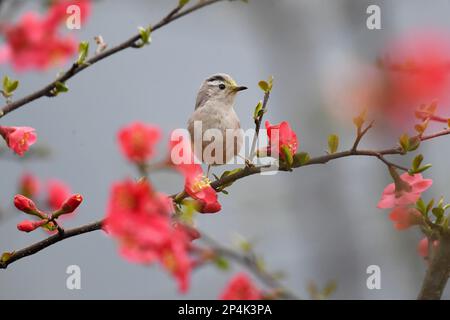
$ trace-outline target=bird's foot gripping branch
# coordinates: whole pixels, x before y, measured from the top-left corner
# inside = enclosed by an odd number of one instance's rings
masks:
[[[162,138],[160,127],[136,121],[118,131],[117,139],[121,152],[136,170],[136,175],[115,182],[111,187],[104,219],[72,229],[64,229],[64,218],[80,214],[82,201],[92,195],[73,194],[60,184],[49,188],[47,200],[38,199],[38,184],[34,176],[28,175],[22,179],[21,192],[12,199],[16,208],[32,217],[17,224],[18,231],[33,232],[42,229],[48,234],[46,238],[22,249],[5,251],[0,257],[0,268],[5,269],[15,262],[31,256],[52,245],[73,237],[101,229],[116,242],[121,256],[131,262],[148,265],[159,264],[176,280],[180,293],[189,291],[191,271],[211,262],[222,269],[227,269],[230,262],[235,262],[247,269],[260,283],[255,283],[246,272],[235,275],[219,297],[225,299],[297,299],[296,295],[282,284],[276,272],[270,272],[250,242],[241,240],[236,248],[230,248],[221,244],[196,227],[196,214],[226,213],[227,208],[220,203],[220,198],[230,193],[232,184],[249,176],[269,171],[288,172],[307,166],[323,164],[342,158],[361,156],[373,158],[380,161],[392,178],[392,183],[385,188],[378,203],[379,209],[391,209],[389,216],[398,231],[417,226],[425,235],[418,245],[418,252],[425,259],[428,266],[419,295],[419,299],[439,299],[446,285],[450,270],[450,256],[449,205],[442,199],[426,199],[423,195],[433,181],[422,176],[432,165],[423,163],[424,155],[416,154],[409,168],[400,165],[390,158],[416,152],[421,143],[450,134],[449,128],[429,134],[429,124],[434,122],[450,124],[448,120],[437,113],[436,102],[418,109],[416,115],[419,122],[414,126],[414,134],[401,136],[392,148],[371,150],[360,148],[361,142],[375,124],[364,111],[352,120],[357,134],[349,149],[341,150],[339,136],[333,134],[328,137],[326,153],[315,157],[301,149],[296,132],[286,120],[276,124],[265,121],[266,131],[260,133],[273,85],[273,79],[258,82],[264,93],[263,99],[257,104],[252,116],[255,124],[254,137],[245,164],[225,172],[211,180],[204,173],[201,165],[197,163],[189,140],[180,136],[171,135],[168,151],[156,161],[156,145]],[[79,43],[78,57],[71,67],[54,81],[24,98],[14,101],[13,96],[20,82],[4,77],[2,93],[7,102],[0,112],[0,118],[41,97],[53,97],[68,90],[66,82],[80,72],[106,58],[128,48],[140,48],[151,42],[151,34],[175,20],[221,0],[206,0],[191,4],[183,0],[159,22],[146,28],[140,28],[139,33],[109,50],[102,37],[96,37],[98,48],[90,58],[88,42]],[[36,130],[32,128],[0,125],[0,133],[7,146],[19,156],[25,155],[37,140]],[[35,24],[47,32],[41,41],[55,40],[47,54],[53,54],[61,49],[57,28],[61,21],[61,9],[73,2],[84,5],[84,13],[88,12],[90,2],[86,0],[72,1],[60,0],[50,8],[44,24]],[[151,175],[160,170],[170,170],[184,177],[184,186],[180,192],[168,195],[156,189],[151,182]],[[13,59],[12,63],[17,67],[49,67],[49,60],[30,60],[31,65],[21,65],[19,48],[13,47],[15,34],[27,26],[20,24],[6,28]],[[207,81],[207,85],[216,86],[217,92],[226,98],[225,91],[236,92],[238,87],[222,75],[222,79],[216,77]],[[329,285],[320,294],[316,288],[312,297],[326,298],[335,286]],[[258,138],[267,134],[268,143],[262,149],[257,146]],[[262,183],[270,184],[270,177],[261,177]],[[30,54],[36,53],[34,46],[27,46]],[[265,164],[261,164],[260,158],[267,158]],[[203,100],[199,108],[206,106]],[[53,22],[50,29],[48,21]],[[34,65],[39,61],[43,65]]]

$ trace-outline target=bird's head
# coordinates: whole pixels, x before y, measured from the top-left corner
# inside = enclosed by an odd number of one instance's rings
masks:
[[[247,87],[238,85],[231,76],[223,73],[219,73],[211,76],[206,79],[202,84],[200,88],[197,96],[196,109],[204,105],[208,101],[212,101],[223,104],[232,106],[236,95],[239,91],[246,90]]]

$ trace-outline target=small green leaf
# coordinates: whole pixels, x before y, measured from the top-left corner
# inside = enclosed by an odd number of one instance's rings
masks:
[[[191,0],[179,0],[179,6],[182,7],[186,5]]]
[[[406,134],[402,134],[399,139],[399,143],[401,147],[404,152],[408,152],[410,147],[409,143],[410,141],[409,136]]]
[[[140,46],[139,47],[150,44],[151,40],[151,27],[146,28],[140,27],[138,29],[142,43],[138,45]]]
[[[17,80],[13,80],[15,81],[10,82],[7,87],[8,92],[10,92],[10,93],[16,90],[19,84],[19,81]]]
[[[328,137],[328,143],[329,153],[331,154],[335,153],[338,149],[339,143],[339,138],[337,135],[333,134]]]
[[[223,194],[227,195],[230,193],[226,190],[222,189],[223,190],[220,190]]]
[[[428,214],[429,210],[430,211],[434,204],[434,199],[431,199],[427,205],[426,209],[425,214]]]
[[[426,214],[426,207],[425,203],[422,198],[419,198],[417,202],[416,203],[416,207],[422,214]]]
[[[268,92],[270,87],[269,88],[269,84],[265,81],[259,81],[258,86],[259,84],[259,86],[264,92]]]
[[[253,119],[256,120],[262,115],[260,114],[262,110],[262,101],[259,101],[254,110]]]
[[[432,164],[427,164],[423,166],[419,168],[418,168],[412,172],[414,174],[421,173],[428,169],[432,167]]]
[[[57,93],[64,92],[68,92],[69,90],[67,86],[63,83],[59,81],[58,80],[55,84],[55,86]]]
[[[284,144],[281,148],[282,153],[284,156],[284,160],[287,164],[289,169],[290,167],[291,169],[293,162],[293,156],[291,151],[289,147],[285,145]]]
[[[444,213],[444,209],[440,207],[436,207],[432,209],[432,212],[434,216],[438,219],[442,218],[442,217]]]
[[[225,270],[225,271],[229,269],[230,265],[229,266],[229,261],[223,257],[221,256],[219,256],[214,259],[214,264],[221,270]]]
[[[7,87],[10,81],[8,76],[4,76],[3,81],[3,85],[2,85],[4,90],[6,90]]]
[[[336,281],[329,281],[324,288],[322,292],[322,296],[325,298],[327,298],[336,291],[337,285]]]
[[[2,263],[6,263],[11,257],[14,253],[14,250],[13,252],[6,252],[2,253],[0,260]]]
[[[294,163],[299,163],[297,164],[303,165],[307,164],[309,162],[310,158],[309,154],[306,152],[301,152],[294,155]]]
[[[417,149],[420,145],[420,143],[421,141],[419,137],[413,137],[409,139],[409,146],[408,151],[413,151]]]
[[[417,155],[414,159],[412,163],[412,168],[413,170],[417,170],[420,166],[424,158],[422,154],[418,154],[420,155]]]
[[[85,62],[88,55],[89,49],[89,42],[85,41],[81,41],[79,45],[79,54],[77,62],[78,65],[83,65]]]

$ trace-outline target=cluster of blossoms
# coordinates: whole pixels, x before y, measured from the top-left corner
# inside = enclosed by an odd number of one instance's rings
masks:
[[[201,236],[193,225],[179,218],[183,215],[182,208],[184,202],[156,191],[147,178],[144,177],[137,181],[127,179],[116,183],[112,186],[105,220],[104,229],[108,234],[118,240],[121,255],[129,261],[142,264],[159,263],[178,280],[180,292],[186,292],[189,286],[189,280],[192,269],[197,264],[193,257],[196,248],[191,242]],[[183,136],[175,139],[173,134],[169,146],[169,155],[162,161],[163,165],[180,173],[185,179],[184,193],[193,199],[195,210],[201,213],[215,213],[221,210],[216,190],[212,187],[209,179],[205,177],[201,165],[195,162],[190,142]],[[149,161],[153,158],[156,145],[161,139],[160,128],[139,122],[134,122],[118,131],[118,144],[124,156],[141,170],[150,167]],[[293,155],[297,149],[297,138],[287,122],[272,126],[267,121],[269,139],[268,154],[278,153],[282,157],[287,154]],[[261,293],[244,274],[239,274],[230,283],[220,298],[224,299],[261,299]]]
[[[5,37],[5,43],[0,49],[0,63],[11,63],[16,70],[22,71],[31,69],[44,70],[54,65],[61,64],[76,53],[78,44],[72,35],[63,35],[59,33],[59,28],[64,22],[68,16],[67,8],[72,5],[76,5],[80,8],[81,22],[84,22],[90,13],[90,0],[57,0],[52,2],[44,17],[32,12],[28,12],[24,14],[16,24],[5,24],[0,27],[0,33]]]
[[[394,183],[389,184],[384,190],[377,207],[381,209],[393,209],[388,217],[394,222],[394,227],[398,230],[405,230],[415,225],[419,225],[423,223],[423,216],[415,207],[416,202],[420,199],[422,193],[428,189],[432,184],[432,179],[424,179],[420,173],[414,174],[404,173],[399,176],[394,169],[391,169],[391,174],[394,180]],[[428,239],[424,238],[419,242],[418,251],[421,256],[426,257],[428,256]]]

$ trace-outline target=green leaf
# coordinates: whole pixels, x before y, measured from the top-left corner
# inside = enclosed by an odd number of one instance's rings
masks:
[[[8,76],[4,76],[3,81],[3,88],[5,91],[10,81],[9,77]]]
[[[10,93],[16,90],[19,84],[19,81],[17,80],[13,80],[15,81],[10,82],[7,87],[8,92],[10,92]]]
[[[79,54],[77,62],[78,65],[83,65],[88,55],[89,49],[89,42],[85,41],[81,41],[79,45]]]
[[[262,101],[259,101],[254,110],[253,119],[256,120],[261,116],[262,109],[263,103],[262,105]]]
[[[285,145],[284,144],[281,148],[282,153],[284,156],[284,160],[287,164],[289,169],[290,167],[291,169],[293,162],[293,156],[291,151],[289,147]]]
[[[431,199],[427,205],[426,209],[425,214],[428,214],[429,210],[430,211],[434,204],[434,199]]]
[[[142,46],[150,44],[151,40],[151,27],[146,28],[140,27],[138,28],[140,36],[142,43],[138,46],[142,47]]]
[[[186,5],[191,0],[179,0],[179,6],[182,7]]]
[[[421,173],[428,169],[432,167],[432,164],[427,164],[413,171],[413,174],[420,173]]]
[[[67,86],[63,83],[59,81],[58,80],[55,84],[56,91],[57,93],[64,92],[68,92],[69,90]]]
[[[223,194],[227,195],[230,193],[226,190],[222,189],[223,190],[220,190]]]
[[[325,298],[327,298],[336,291],[337,285],[336,281],[329,281],[324,288],[322,292],[322,296]]]
[[[221,270],[225,270],[225,271],[229,269],[230,265],[228,260],[221,256],[219,256],[214,259],[214,264]]]
[[[402,149],[405,153],[409,151],[410,146],[409,144],[410,140],[408,135],[406,134],[402,134],[399,139],[399,143]]]
[[[2,263],[6,263],[11,257],[15,252],[14,251],[12,252],[3,252],[0,258],[0,260]]]
[[[419,137],[413,137],[409,139],[409,147],[408,151],[413,151],[417,149],[420,145],[421,140],[420,139]]]
[[[416,203],[416,207],[422,214],[426,214],[426,207],[425,203],[422,198],[419,198],[417,202]]]
[[[294,163],[299,163],[297,164],[303,165],[307,164],[309,162],[310,158],[309,154],[306,152],[301,152],[294,155]]]
[[[339,143],[339,138],[337,135],[333,134],[328,137],[328,143],[329,153],[331,154],[335,153],[338,149]]]
[[[444,213],[444,209],[440,207],[436,207],[432,209],[432,212],[434,216],[438,219],[442,218],[442,217]]]
[[[424,158],[422,154],[418,154],[420,155],[417,155],[414,159],[412,163],[412,168],[414,171],[418,169],[420,166]]]
[[[265,81],[259,81],[258,86],[259,84],[259,86],[264,92],[268,92],[269,90],[269,84]]]

